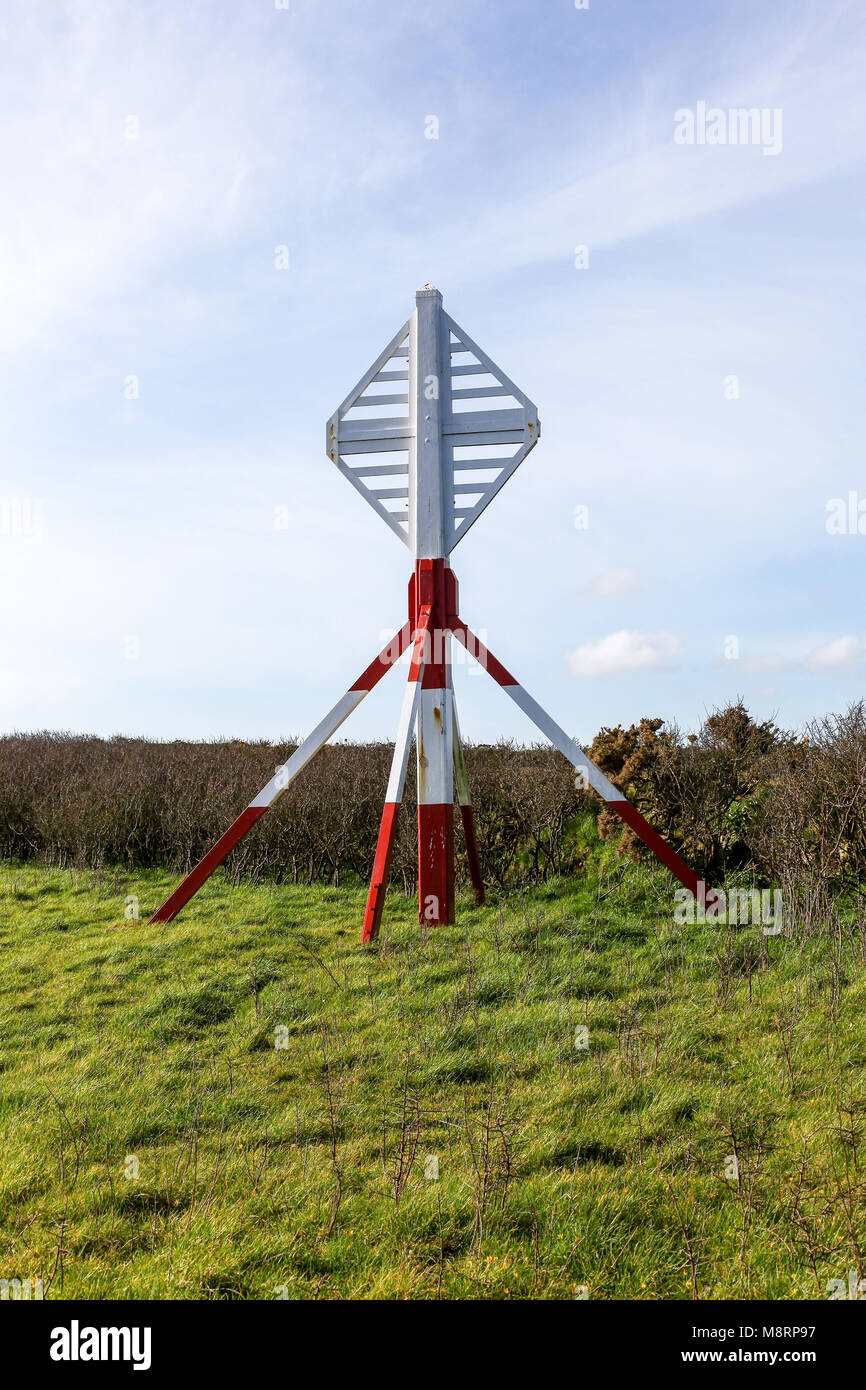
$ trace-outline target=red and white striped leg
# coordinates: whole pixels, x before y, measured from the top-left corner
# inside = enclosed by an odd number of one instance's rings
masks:
[[[426,662],[426,646],[431,606],[425,604],[421,609],[393,757],[362,930],[361,943],[371,942],[378,935],[388,880],[398,814],[404,788],[412,739],[421,693],[421,685]]]
[[[476,836],[473,810],[456,706],[452,687],[451,693],[452,705],[454,780],[461,817],[471,880],[476,900],[479,905],[483,905],[485,901],[485,893]]]
[[[450,674],[450,634],[447,627],[448,603],[453,579],[445,559],[421,559],[415,568],[418,602],[431,602],[430,635],[431,655],[423,676],[416,733],[418,797],[418,872],[419,922],[426,927],[455,921],[454,880],[454,782]]]
[[[419,899],[419,921],[426,926],[454,922],[454,890],[453,743],[451,721],[451,693],[446,685],[422,690],[417,719]]]
[[[286,789],[290,783],[402,654],[410,641],[410,625],[408,621],[346,693],[223,835],[150,918],[150,923],[171,921],[258,820]]]
[[[502,687],[511,698],[578,770],[584,779],[633,830],[665,867],[701,902],[705,901],[706,890],[703,882],[591,761],[585,753],[484,646],[465,624],[458,620],[450,625],[454,635]]]

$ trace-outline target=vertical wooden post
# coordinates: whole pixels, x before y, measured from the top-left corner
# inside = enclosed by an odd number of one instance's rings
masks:
[[[418,783],[418,867],[419,921],[426,926],[453,922],[455,918],[454,887],[453,736],[447,619],[447,578],[451,575],[443,559],[418,560],[410,589],[410,610],[419,611],[428,603],[431,611],[428,635],[429,658],[423,672],[416,726],[417,779]]]
[[[450,354],[447,328],[443,326],[441,293],[430,285],[416,292],[416,310],[410,328],[409,415],[413,438],[409,450],[408,510],[411,544],[416,557],[415,600],[418,605],[431,604],[429,632],[430,654],[423,675],[416,727],[418,823],[419,919],[425,925],[454,922],[453,751],[449,657],[448,606],[446,592],[446,558],[453,505],[452,474],[443,455],[441,400],[444,380],[450,380]]]

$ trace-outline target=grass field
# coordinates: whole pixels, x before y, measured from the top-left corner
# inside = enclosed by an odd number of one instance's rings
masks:
[[[378,948],[357,945],[365,893],[358,889],[232,888],[216,878],[171,926],[148,927],[144,919],[175,883],[167,875],[69,873],[6,865],[0,872],[0,1278],[42,1278],[49,1298],[552,1298],[556,1299],[827,1298],[827,1282],[863,1268],[864,1184],[857,1153],[866,1102],[866,943],[861,932],[818,938],[763,937],[759,927],[676,926],[669,881],[640,870],[590,883],[561,883],[481,909],[461,900],[458,926],[421,935],[411,900],[391,894]],[[124,919],[127,895],[140,898],[140,921]]]

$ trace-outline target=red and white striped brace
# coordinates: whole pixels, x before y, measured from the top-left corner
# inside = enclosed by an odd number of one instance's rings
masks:
[[[399,659],[410,641],[410,625],[408,621],[365,670],[321,722],[296,750],[223,835],[150,918],[150,922],[170,922],[258,820],[286,789],[297,775],[374,687],[393,663]]]
[[[390,870],[390,862],[396,830],[397,818],[405,784],[412,738],[422,691],[422,680],[428,656],[428,626],[432,609],[428,603],[420,607],[419,618],[391,767],[362,930],[362,942],[372,941],[378,934]]]
[[[460,619],[451,623],[451,630],[466,649],[490,674],[550,741],[575,767],[584,779],[638,836],[659,860],[700,902],[704,902],[705,885],[609,780],[591,761],[585,752],[552,718],[517,681],[515,677],[496,659]]]

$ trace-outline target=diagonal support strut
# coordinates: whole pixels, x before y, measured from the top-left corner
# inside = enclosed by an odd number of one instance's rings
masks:
[[[411,635],[408,620],[391,641],[379,654],[313,731],[222,836],[149,919],[150,923],[171,921],[287,787],[372,689],[408,646]]]
[[[592,762],[586,753],[552,718],[517,681],[515,677],[494,657],[460,618],[451,622],[451,630],[470,655],[474,657],[551,742],[579,771],[585,780],[637,835],[656,857],[699,902],[708,904],[715,895],[708,895],[704,883]]]
[[[426,665],[428,629],[432,608],[430,604],[424,604],[420,610],[413,651],[394,750],[362,930],[361,943],[369,943],[378,936],[390,869],[390,864],[399,810],[405,784],[410,750],[420,699],[423,673]]]

